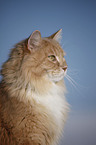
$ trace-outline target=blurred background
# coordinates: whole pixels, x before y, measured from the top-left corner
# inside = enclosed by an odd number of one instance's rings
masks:
[[[13,46],[15,44],[19,41],[26,38],[35,30],[41,31],[42,36],[45,37],[50,35],[60,29],[61,27],[63,31],[62,36],[61,46],[62,46],[66,53],[66,60],[68,64],[68,75],[70,76],[69,81],[65,78],[65,82],[67,87],[68,92],[66,97],[70,105],[70,111],[67,123],[66,122],[64,133],[60,142],[60,145],[96,145],[96,1],[94,0],[46,0],[15,0],[0,0],[0,68],[4,61],[8,58],[9,51]]]

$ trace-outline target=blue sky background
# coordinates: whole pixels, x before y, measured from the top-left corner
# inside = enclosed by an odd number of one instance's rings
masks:
[[[8,57],[9,52],[10,48],[12,48],[14,44],[21,40],[26,38],[35,30],[40,30],[43,37],[49,36],[56,31],[61,28],[63,29],[62,40],[61,44],[66,53],[67,53],[66,58],[68,65],[68,73],[76,82],[76,88],[71,85],[65,77],[65,82],[67,86],[68,93],[67,95],[67,99],[70,104],[71,108],[68,120],[65,127],[65,131],[61,141],[61,145],[96,145],[96,1],[94,0],[47,0],[49,1],[43,0],[15,0],[0,0],[0,66]]]

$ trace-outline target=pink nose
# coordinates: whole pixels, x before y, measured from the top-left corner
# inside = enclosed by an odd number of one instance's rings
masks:
[[[65,72],[67,68],[67,66],[64,66],[63,69]]]

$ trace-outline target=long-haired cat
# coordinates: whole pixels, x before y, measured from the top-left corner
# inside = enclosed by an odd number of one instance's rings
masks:
[[[22,41],[15,45],[15,46],[11,51],[9,58],[3,65],[1,71],[2,79],[0,83],[0,145],[57,145],[63,129],[64,124],[66,120],[68,109],[68,104],[65,98],[65,94],[66,90],[63,79],[66,74],[67,66],[64,56],[64,52],[60,45],[58,40],[60,37],[61,29],[49,37],[42,38],[40,32],[37,30],[32,33],[28,39]]]

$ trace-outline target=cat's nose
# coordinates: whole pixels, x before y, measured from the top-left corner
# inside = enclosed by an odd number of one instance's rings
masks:
[[[65,66],[62,68],[65,72],[67,70],[67,66]]]

